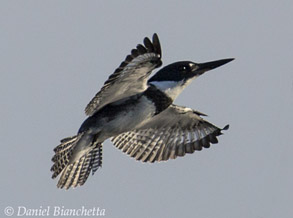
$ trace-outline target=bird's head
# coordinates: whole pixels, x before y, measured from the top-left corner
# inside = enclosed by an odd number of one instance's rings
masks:
[[[235,59],[232,58],[228,59],[225,59],[214,61],[203,63],[196,63],[188,61],[184,61],[176,62],[166,66],[157,72],[154,76],[149,79],[148,83],[153,85],[162,91],[164,91],[170,97],[174,100],[191,81],[195,78],[210,70],[214,69],[223,65]]]

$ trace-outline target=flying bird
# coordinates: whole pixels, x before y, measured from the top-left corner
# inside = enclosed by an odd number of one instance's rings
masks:
[[[125,153],[139,161],[146,162],[166,161],[205,148],[209,148],[211,143],[218,143],[217,136],[221,135],[223,130],[227,130],[230,125],[220,128],[210,123],[202,118],[205,114],[187,107],[175,105],[173,102],[186,86],[193,80],[207,71],[211,70],[230,62],[233,58],[225,59],[203,63],[196,63],[189,61],[179,61],[166,66],[149,79],[151,72],[162,65],[162,53],[158,35],[154,34],[151,41],[147,36],[142,43],[137,45],[104,84],[100,91],[93,98],[85,108],[85,112],[88,117],[82,124],[75,136],[62,139],[60,144],[54,150],[55,154],[52,159],[54,163],[51,169],[54,178],[61,174],[57,187],[66,189],[83,185],[86,181],[90,173],[94,174],[102,165],[102,147],[105,140],[110,138],[114,145]]]

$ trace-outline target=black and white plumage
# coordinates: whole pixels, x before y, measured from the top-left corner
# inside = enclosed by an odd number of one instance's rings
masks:
[[[83,185],[92,171],[93,175],[102,165],[102,145],[105,140],[110,138],[116,147],[137,160],[145,162],[165,161],[199,150],[210,147],[210,143],[218,143],[217,136],[222,135],[221,130],[228,130],[228,125],[222,129],[217,127],[203,119],[204,114],[186,107],[174,105],[173,102],[180,93],[193,79],[206,72],[229,62],[234,59],[227,59],[199,64],[188,61],[177,62],[164,67],[148,80],[148,78],[152,71],[162,65],[160,44],[157,34],[154,34],[152,40],[145,38],[144,45],[137,45],[104,84],[102,88],[86,107],[85,112],[89,116],[82,124],[76,136],[71,137],[61,140],[61,144],[54,149],[55,154],[52,159],[54,163],[51,169],[54,178],[61,174],[57,187],[66,189]]]
[[[170,159],[174,159],[178,156],[183,156],[187,153],[192,153],[196,150],[202,150],[202,148],[209,148],[211,143],[217,143],[218,141],[216,137],[221,135],[221,129],[211,124],[200,117],[201,113],[188,108],[171,104],[166,110],[155,116],[142,126],[134,131],[126,132],[115,137],[112,140],[115,146],[137,160],[140,160],[144,162],[164,161]],[[228,126],[224,126],[224,130],[228,129]]]
[[[152,43],[148,38],[144,38],[144,46],[140,44],[137,45],[136,49],[132,49],[130,54],[126,58],[104,84],[102,88],[90,102],[87,106],[85,111],[88,116],[92,115],[101,108],[107,104],[136,94],[145,91],[147,88],[147,84],[148,76],[151,74],[152,70],[162,65],[161,58],[161,49],[159,40],[157,35],[154,34]]]

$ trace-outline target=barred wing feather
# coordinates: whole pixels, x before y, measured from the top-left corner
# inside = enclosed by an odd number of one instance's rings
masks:
[[[90,102],[85,109],[85,113],[90,116],[92,115],[101,108],[106,105],[126,97],[128,97],[146,90],[148,77],[151,74],[152,70],[162,65],[161,58],[161,49],[159,39],[156,33],[155,35],[154,33],[152,41],[146,37],[144,40],[144,45],[138,44],[136,48],[131,51],[131,54],[126,57],[126,58],[104,84],[102,88]]]
[[[124,152],[137,160],[145,162],[165,161],[169,159],[174,159],[179,156],[183,156],[187,153],[192,153],[196,150],[202,150],[202,148],[209,148],[211,143],[213,144],[218,142],[217,137],[222,134],[220,130],[226,130],[230,127],[228,125],[221,129],[206,121],[200,117],[201,113],[188,108],[174,105],[171,105],[169,108],[152,118],[152,120],[148,122],[138,129],[130,132],[126,132],[115,137],[112,140],[115,146]]]

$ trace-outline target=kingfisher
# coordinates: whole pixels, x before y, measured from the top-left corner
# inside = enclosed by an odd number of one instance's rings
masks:
[[[235,59],[229,58],[203,63],[197,63],[190,61],[181,61],[173,63],[162,68],[153,76],[149,78],[152,71],[162,65],[162,53],[158,36],[155,32],[151,40],[146,36],[142,44],[138,44],[108,79],[100,90],[85,108],[85,112],[88,117],[82,124],[75,136],[65,138],[61,140],[61,144],[54,149],[53,164],[51,168],[53,179],[61,175],[56,187],[68,189],[84,185],[90,173],[94,174],[102,165],[102,147],[105,140],[110,139],[117,148],[131,157],[143,162],[158,162],[176,158],[195,151],[199,151],[203,148],[209,148],[211,144],[219,143],[217,137],[221,135],[223,130],[228,130],[229,124],[221,129],[202,118],[205,114],[187,107],[176,105],[172,103],[183,90],[191,81],[208,71],[217,68]]]

